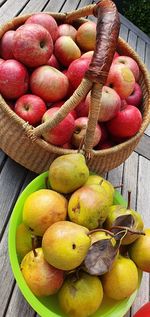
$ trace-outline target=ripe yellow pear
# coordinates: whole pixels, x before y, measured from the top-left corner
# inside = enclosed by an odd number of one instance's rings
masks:
[[[89,176],[85,184],[83,185],[98,185],[98,187],[100,187],[104,188],[107,194],[109,199],[111,200],[111,204],[113,204],[113,199],[115,190],[113,186],[109,181],[105,180],[102,176],[96,175],[89,175]]]
[[[73,192],[75,190],[83,185],[86,181],[89,175],[89,170],[87,166],[85,161],[85,157],[80,153],[75,153],[77,154],[71,154],[63,155],[55,159],[50,166],[49,171],[49,179],[52,189],[53,189],[61,193],[65,193],[65,194]]]
[[[116,300],[122,300],[128,297],[137,289],[138,285],[138,272],[137,268],[135,264],[131,259],[123,257],[124,256],[118,256],[113,264],[113,266],[111,270],[102,276],[102,283],[104,291],[105,294],[109,297]]]
[[[86,317],[90,316],[95,313],[100,306],[103,298],[103,290],[102,285],[100,279],[96,276],[92,276],[86,273],[80,272],[79,279],[72,279],[70,278],[66,279],[63,285],[58,294],[59,303],[61,308],[64,313],[70,317]]]
[[[88,235],[88,229],[84,227],[68,221],[61,221],[57,222],[48,228],[45,233],[42,240],[42,246],[45,258],[50,264],[59,269],[66,270],[71,270],[79,266],[83,261],[85,257],[90,246],[90,239]]]
[[[83,226],[84,226],[91,230],[102,226],[107,216],[107,208],[111,203],[107,196],[106,192],[104,188],[100,187],[99,190],[91,187],[94,186],[98,186],[96,185],[90,185],[92,186],[85,185],[80,188],[74,192],[71,196],[69,200],[68,209],[68,215],[71,221]]]
[[[48,296],[56,293],[62,285],[64,280],[64,272],[55,268],[48,264],[44,258],[42,248],[38,248],[26,254],[21,263],[21,271],[27,284],[31,290],[35,295],[40,297],[44,296]]]
[[[129,249],[129,253],[131,258],[135,263],[138,267],[140,269],[143,271],[150,273],[150,228],[148,228],[144,230],[145,235],[141,235],[134,243],[130,245]]]
[[[41,189],[37,191],[36,191],[28,196],[25,202],[23,209],[23,221],[25,225],[29,227],[33,234],[40,236],[43,236],[44,233],[49,226],[58,221],[65,220],[67,213],[68,200],[62,195],[52,190],[46,189]]]

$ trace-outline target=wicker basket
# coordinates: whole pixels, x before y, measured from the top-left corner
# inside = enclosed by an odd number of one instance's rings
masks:
[[[92,102],[83,150],[88,159],[87,162],[90,169],[100,174],[105,171],[108,171],[118,166],[127,159],[135,148],[143,134],[150,121],[150,82],[147,70],[137,54],[129,46],[125,41],[118,37],[119,28],[112,38],[115,43],[116,36],[117,50],[121,55],[127,55],[134,58],[138,63],[140,70],[140,83],[143,93],[143,104],[142,111],[143,121],[139,132],[133,137],[127,141],[108,149],[96,151],[92,149],[92,142],[96,124],[100,107],[100,103],[101,91],[106,79],[113,57],[114,51],[112,51],[112,56],[107,56],[105,62],[107,65],[107,70],[101,68],[98,75],[91,71],[90,67],[85,77],[70,99],[66,101],[56,118],[35,128],[31,127],[15,114],[0,95],[0,146],[3,151],[14,160],[30,170],[39,173],[47,170],[51,162],[59,155],[71,153],[75,153],[75,150],[69,150],[60,148],[47,143],[40,136],[43,130],[54,127],[59,122],[84,98],[88,91],[92,89]],[[98,47],[99,34],[98,29],[101,23],[105,23],[105,18],[102,22],[101,15],[103,7],[108,5],[114,9],[114,4],[109,0],[103,0],[97,5],[90,5],[79,10],[69,13],[48,13],[55,18],[58,23],[67,22],[77,26],[88,21],[81,17],[93,14],[98,17],[97,28],[97,43],[94,55],[98,57]],[[15,18],[0,28],[0,39],[7,30],[15,29],[26,21],[31,14]],[[114,20],[118,19],[118,13],[116,9]],[[113,29],[108,31],[108,35],[113,32]],[[112,42],[108,44],[112,47]]]

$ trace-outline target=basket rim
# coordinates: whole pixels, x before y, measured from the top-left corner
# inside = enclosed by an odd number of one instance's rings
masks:
[[[146,118],[142,122],[141,128],[134,136],[127,140],[108,149],[98,150],[92,149],[92,153],[96,156],[104,156],[108,154],[114,153],[126,148],[132,144],[140,139],[150,122],[150,78],[149,73],[144,63],[140,57],[128,43],[120,37],[118,37],[118,47],[122,46],[128,50],[128,56],[132,56],[136,61],[144,78],[144,82],[145,82],[148,94],[148,100],[147,102],[148,106]],[[73,153],[75,153],[79,150],[73,149],[65,149],[48,143],[40,137],[34,140],[34,141],[48,152],[52,152],[59,155]],[[2,110],[13,118],[15,123],[19,125],[24,131],[26,134],[26,127],[29,126],[28,123],[21,118],[9,107],[4,99],[0,93],[0,103]],[[9,29],[14,29],[17,25],[25,22],[28,17],[39,12],[33,12],[31,13],[16,17],[4,24],[0,28],[0,37]],[[66,17],[66,13],[43,12],[53,16],[56,20],[60,18],[60,21]],[[79,18],[73,21],[81,24],[87,22],[88,18]]]

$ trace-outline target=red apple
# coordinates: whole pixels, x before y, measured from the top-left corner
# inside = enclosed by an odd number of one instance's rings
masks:
[[[59,107],[59,108],[66,102],[64,101],[60,101],[51,105],[53,106],[51,107]],[[69,113],[72,114],[73,118],[76,119],[77,119],[77,115],[75,110],[73,110]]]
[[[38,124],[42,119],[43,116],[46,111],[47,110],[46,105],[43,100],[39,97],[35,95],[30,94],[26,94],[26,95],[21,96],[17,101],[14,109],[17,115],[29,123],[29,124],[34,125]]]
[[[137,83],[135,83],[134,89],[132,93],[129,97],[126,98],[126,102],[131,105],[137,106],[137,108],[140,104],[142,100],[142,90],[139,84]]]
[[[99,118],[99,122],[104,122],[109,120],[113,118],[117,113],[120,109],[121,105],[121,101],[119,96],[114,89],[111,88],[106,86],[103,86],[102,90],[102,94],[100,102],[100,107]],[[86,98],[85,102],[86,106],[87,104],[89,109],[90,108],[91,98],[91,92],[89,92]]]
[[[118,63],[112,63],[112,65],[109,72],[106,85],[114,89],[119,95],[121,99],[127,98],[133,91],[134,90],[135,80],[134,76],[132,72],[129,68],[129,67],[122,65],[124,64]]]
[[[101,131],[101,137],[100,141],[101,145],[102,143],[106,143],[108,141],[109,137],[107,129],[105,123],[101,123],[100,125]]]
[[[108,140],[107,142],[102,143],[96,147],[96,150],[102,150],[110,148],[114,146],[114,143],[113,142]]]
[[[135,107],[131,105],[128,105],[126,108],[121,111],[117,113],[116,117],[115,117],[107,123],[107,127],[109,132],[114,136],[121,138],[131,137],[135,135],[139,130],[141,126],[142,122],[142,117],[141,113],[138,108]]]
[[[10,108],[14,111],[15,101],[16,100],[9,100],[5,99],[5,101]]]
[[[75,90],[78,87],[82,80],[86,71],[87,71],[90,63],[90,58],[79,58],[71,63],[68,68],[67,74],[68,78],[71,83],[72,86]]]
[[[86,102],[86,99],[84,100],[83,101],[79,103],[80,104],[76,106],[75,110],[77,114],[77,117],[88,117],[89,109],[89,104],[90,103]]]
[[[60,66],[57,59],[56,58],[54,54],[53,53],[47,63],[47,65],[51,66],[57,69],[61,68],[60,67]]]
[[[4,61],[1,65],[0,63],[0,92],[3,96],[5,98],[12,99],[16,99],[26,93],[28,89],[29,80],[29,76],[27,71],[24,65],[17,61],[12,59]]]
[[[122,110],[128,106],[128,104],[126,100],[127,99],[121,99],[121,106],[120,110]]]
[[[70,81],[69,80],[67,72],[67,69],[63,70],[62,73],[66,75],[68,79],[69,85],[66,97],[67,100],[71,95],[72,97],[72,95],[75,90],[75,87],[74,89]]]
[[[91,58],[92,59],[94,51],[92,50],[90,51],[89,51],[81,55],[81,58]]]
[[[2,58],[6,60],[9,59],[13,59],[14,57],[12,50],[13,43],[13,39],[15,32],[14,30],[10,30],[6,32],[3,36],[0,41],[0,50]]]
[[[55,41],[57,39],[58,35],[58,26],[56,21],[53,17],[46,13],[42,13],[44,12],[40,13],[34,14],[32,16],[27,19],[25,23],[27,24],[32,23],[39,24],[46,28],[48,32],[49,32],[51,36],[53,41]]]
[[[76,37],[76,41],[80,48],[84,51],[90,51],[95,49],[96,37],[96,23],[92,22],[93,21],[88,21],[80,26],[77,31]]]
[[[88,118],[86,117],[81,117],[75,120],[75,127],[73,135],[71,141],[73,145],[75,148],[79,148],[80,145],[82,141],[85,136],[88,120]],[[99,125],[97,124],[96,126],[94,138],[93,143],[93,147],[94,147],[99,143],[101,136],[101,130]]]
[[[50,66],[43,66],[36,68],[33,72],[30,79],[30,84],[31,90],[33,94],[37,95],[47,102],[54,102],[59,101],[65,97],[68,91],[69,84],[68,79],[63,73],[56,69]]]
[[[113,63],[116,64],[122,64],[128,67],[129,67],[129,68],[132,72],[135,78],[135,81],[138,81],[139,79],[139,73],[140,75],[139,67],[136,61],[132,58],[128,56],[118,56],[117,59],[116,57],[114,61],[113,59]]]
[[[65,23],[60,25],[59,24],[58,31],[58,35],[59,37],[64,36],[69,36],[75,41],[77,31],[72,25],[66,24]]]
[[[113,60],[120,56],[117,51],[116,53],[115,51],[114,55]]]
[[[16,59],[26,65],[30,67],[36,67],[47,63],[47,62],[51,56],[53,51],[53,42],[51,37],[49,33],[43,26],[36,24],[25,24],[21,26],[15,31],[15,33],[13,39],[13,54]]]
[[[1,65],[4,61],[4,59],[0,58],[0,63]]]
[[[58,60],[61,64],[68,67],[72,61],[76,60],[76,59],[80,58],[81,54],[81,52],[80,50],[72,38],[68,36],[61,36],[56,40],[54,48],[54,53]]]
[[[67,149],[71,149],[72,147],[71,143],[68,142],[64,144],[63,143],[62,148]]]
[[[72,115],[69,113],[57,126],[52,129],[47,131],[43,133],[43,137],[46,141],[50,143],[58,146],[62,146],[64,144],[69,142],[73,133],[75,126],[75,121]],[[55,116],[59,109],[58,107],[55,107],[48,109],[45,113],[43,117],[42,122],[45,122],[49,120]]]

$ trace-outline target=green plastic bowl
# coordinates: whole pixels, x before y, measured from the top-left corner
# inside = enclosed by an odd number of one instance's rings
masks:
[[[49,173],[45,172],[34,179],[24,190],[21,194],[17,201],[13,210],[9,225],[8,245],[10,262],[14,276],[21,291],[27,301],[36,312],[42,317],[67,317],[59,308],[57,299],[57,295],[41,298],[36,297],[31,291],[27,285],[24,279],[20,270],[19,261],[16,251],[16,240],[15,242],[16,234],[16,230],[18,226],[22,221],[22,211],[24,203],[27,197],[33,192],[46,187],[45,184],[45,179]],[[136,296],[138,290],[136,290],[130,297],[124,300],[120,301],[115,301],[104,297],[103,302],[100,308],[92,317],[123,317],[131,306]],[[117,190],[115,193],[114,202],[116,204],[120,204],[126,206],[126,202]],[[141,281],[141,274],[139,271],[139,286]]]

